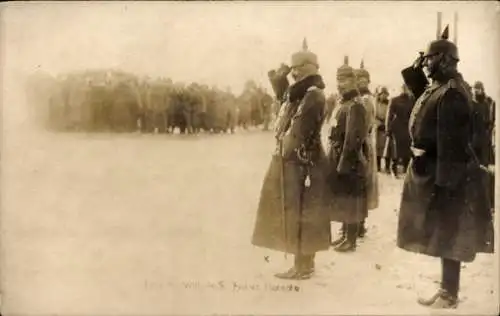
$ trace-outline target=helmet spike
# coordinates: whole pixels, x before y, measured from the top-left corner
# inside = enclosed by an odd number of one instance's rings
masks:
[[[349,58],[346,54],[346,56],[344,56],[344,65],[349,65]]]
[[[306,37],[305,36],[303,40],[302,47],[303,51],[308,51],[308,46]]]
[[[441,34],[441,39],[448,40],[449,36],[449,26],[447,25],[443,31],[442,36]]]
[[[360,69],[364,69],[364,61],[362,58],[360,65]]]

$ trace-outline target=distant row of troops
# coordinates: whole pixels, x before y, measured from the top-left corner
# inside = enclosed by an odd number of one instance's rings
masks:
[[[202,131],[215,133],[234,132],[237,127],[244,129],[254,126],[261,126],[266,131],[269,127],[273,114],[273,98],[263,88],[259,87],[252,81],[248,81],[241,96],[236,96],[228,89],[224,90],[195,83],[188,85],[175,83],[168,79],[140,79],[131,74],[115,71],[95,71],[70,74],[56,78],[45,76],[33,76],[28,84],[29,102],[36,106],[38,118],[51,130],[64,130],[122,132],[133,132],[139,130],[145,133],[173,133],[177,127],[181,133],[198,133]]]
[[[476,147],[484,145],[476,139],[484,137],[478,134],[490,133],[491,107],[482,111],[481,100],[488,100],[480,83],[474,85],[475,94],[457,70],[458,52],[456,45],[448,40],[447,27],[441,38],[431,42],[426,50],[413,65],[401,71],[406,86],[401,95],[387,102],[387,92],[378,97],[378,105],[369,89],[370,76],[364,67],[353,69],[345,58],[344,63],[337,71],[337,87],[340,99],[327,118],[325,84],[320,74],[317,56],[308,50],[305,39],[301,51],[292,54],[290,67],[284,65],[268,74],[277,98],[282,101],[276,126],[276,148],[263,181],[252,239],[252,245],[294,255],[294,264],[290,269],[274,276],[284,279],[302,280],[310,278],[315,272],[315,253],[333,248],[338,252],[356,251],[357,239],[365,233],[364,224],[370,210],[379,209],[378,170],[381,163],[377,148],[377,134],[393,140],[384,142],[385,150],[392,145],[397,153],[403,145],[405,154],[397,154],[402,158],[406,173],[399,208],[396,246],[407,251],[440,258],[442,267],[441,289],[429,299],[420,299],[419,304],[443,308],[457,307],[461,263],[474,261],[476,253],[493,253],[492,189],[487,183],[494,177]],[[334,238],[330,222],[336,222],[342,225],[340,236]],[[321,136],[324,124],[328,124],[328,141],[325,149]],[[288,85],[287,74],[294,79],[295,83]],[[388,103],[388,110],[384,111],[380,103]],[[422,71],[424,66],[429,70],[427,75]]]

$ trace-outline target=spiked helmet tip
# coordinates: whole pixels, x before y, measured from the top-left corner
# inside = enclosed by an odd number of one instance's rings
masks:
[[[307,39],[305,38],[304,37],[302,44],[302,50],[295,53],[292,56],[291,66],[293,67],[296,66],[300,66],[306,64],[311,64],[318,66],[318,59],[316,55],[308,49]]]
[[[459,60],[458,49],[456,45],[452,42],[448,40],[449,36],[449,26],[447,25],[444,29],[439,39],[433,41],[429,44],[427,49],[424,55],[424,57],[432,56],[438,54],[445,54],[449,55],[454,59],[458,61]]]
[[[305,37],[303,40],[302,47],[303,51],[308,51],[308,47],[307,40]]]
[[[448,40],[449,36],[449,26],[447,25],[443,31],[442,36],[441,34],[441,39]]]
[[[355,73],[353,68],[349,66],[348,62],[349,62],[348,58],[347,54],[345,57],[344,55],[344,61],[343,65],[338,68],[337,71],[336,78],[337,76],[337,81],[352,80],[356,79],[355,78]]]

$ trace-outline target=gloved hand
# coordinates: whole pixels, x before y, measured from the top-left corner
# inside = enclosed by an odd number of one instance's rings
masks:
[[[424,65],[425,58],[424,56],[424,52],[419,52],[419,57],[414,61],[413,66],[416,69],[422,69]]]
[[[277,72],[277,74],[281,76],[285,76],[285,77],[291,72],[291,68],[287,65],[284,63],[282,63],[278,69]]]

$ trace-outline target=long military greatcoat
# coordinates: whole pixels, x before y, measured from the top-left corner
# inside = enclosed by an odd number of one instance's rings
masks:
[[[392,99],[389,105],[385,124],[387,133],[390,137],[385,141],[389,142],[385,147],[393,150],[387,150],[387,157],[390,157],[394,159],[411,159],[410,142],[410,137],[408,127],[410,115],[413,107],[413,99],[407,94],[402,94]]]
[[[371,162],[370,158],[371,152],[369,146],[366,109],[360,96],[341,100],[335,109],[332,115],[329,144],[327,153],[329,164],[327,175],[328,191],[334,198],[327,201],[329,205],[331,221],[339,222],[348,224],[360,222],[366,218],[368,211],[368,198],[367,194],[368,172]]]
[[[368,153],[368,163],[366,171],[367,173],[367,184],[366,186],[368,199],[367,201],[369,211],[378,208],[379,202],[379,198],[377,160],[377,137],[375,100],[371,94],[366,94],[361,98],[365,107],[365,112],[366,118],[365,122],[368,135],[366,142]]]
[[[389,104],[386,102],[377,101],[376,106],[376,121],[377,125],[376,138],[376,155],[379,157],[384,157],[385,148],[387,139],[386,134],[386,117],[388,112]],[[389,151],[392,151],[393,147],[389,147]]]
[[[485,165],[494,164],[494,161],[492,153],[492,141],[493,143],[492,132],[494,123],[492,119],[491,110],[492,105],[494,108],[494,103],[488,96],[483,98],[475,98],[473,103],[474,105],[473,115],[474,119],[474,127],[473,146],[477,154],[480,161]]]
[[[307,91],[304,96],[295,101],[284,103],[281,110],[277,130],[278,137],[284,134],[282,155],[277,151],[273,156],[263,182],[252,241],[254,245],[274,250],[296,254],[309,254],[328,249],[330,244],[330,223],[328,217],[328,211],[324,206],[326,157],[321,145],[320,132],[324,114],[325,98],[323,91],[313,85],[317,76],[311,76],[291,86],[289,91],[302,88]],[[299,156],[296,151],[305,152],[312,164],[308,167]]]
[[[461,75],[457,75],[444,84],[433,84],[419,97],[414,107],[409,124],[410,134],[413,147],[426,151],[423,155],[413,158],[407,172],[400,206],[397,241],[399,247],[409,251],[444,258],[467,262],[473,261],[477,252],[492,251],[492,245],[487,245],[488,237],[492,236],[492,225],[490,207],[482,177],[483,175],[472,161],[467,147],[470,139],[472,121],[469,95],[462,83]]]

